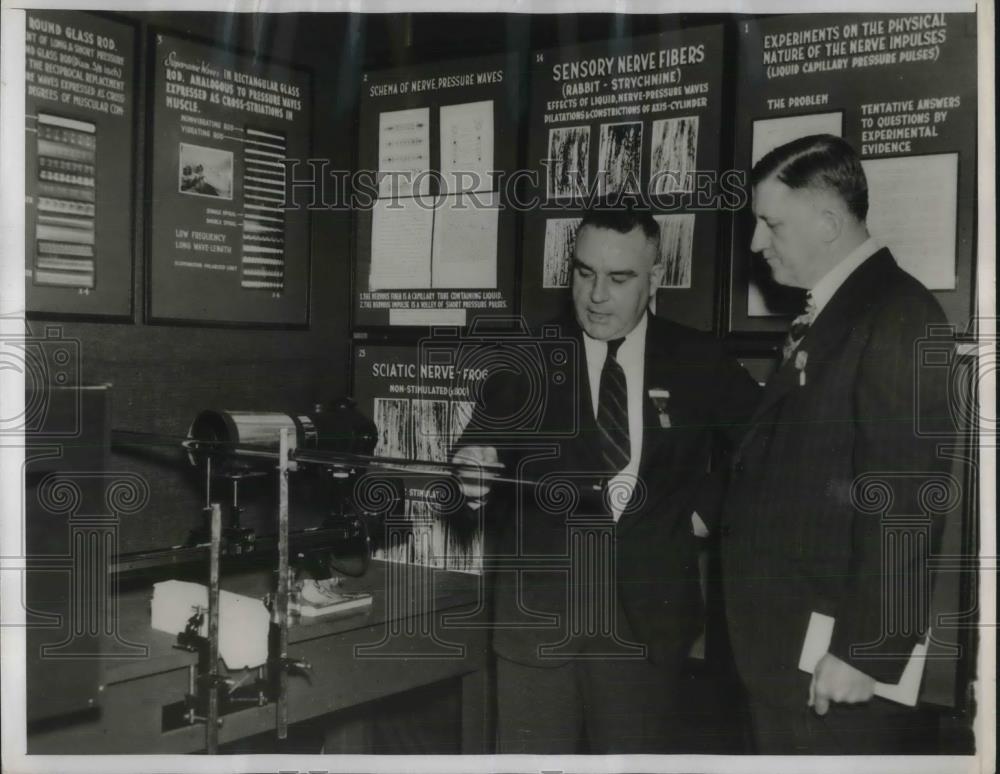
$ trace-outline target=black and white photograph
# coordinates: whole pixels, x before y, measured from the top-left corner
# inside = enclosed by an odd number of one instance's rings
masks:
[[[404,398],[375,398],[373,418],[378,429],[378,438],[374,451],[383,456],[406,458],[410,457],[413,447],[413,414],[411,410],[411,400]]]
[[[640,177],[642,169],[643,125],[640,121],[620,123],[602,124],[600,128],[597,175],[602,195],[610,197],[623,193],[638,193],[640,188]]]
[[[580,218],[549,218],[545,224],[543,287],[548,288],[568,288],[577,228],[580,222]]]
[[[412,403],[413,441],[414,445],[413,456],[417,459],[435,462],[447,462],[448,452],[452,443],[450,431],[450,405],[448,400],[428,400],[416,399]]]
[[[659,288],[689,288],[691,284],[695,214],[670,215],[654,216],[660,228],[658,261],[663,267]]]
[[[652,192],[656,194],[672,194],[678,192],[688,192],[694,189],[693,174],[697,167],[698,127],[699,123],[697,115],[680,118],[653,121],[651,132],[651,144],[650,171]]]
[[[232,199],[234,170],[232,153],[218,148],[213,148],[186,143],[179,143],[179,163],[178,192],[191,195],[215,197],[225,199]]]
[[[0,625],[0,769],[18,774],[109,772],[423,772],[512,774],[985,774],[996,769],[996,314],[995,7],[987,0],[779,5],[773,0],[646,2],[330,0],[177,4],[3,0],[0,22]]]
[[[554,128],[549,131],[548,178],[548,196],[553,199],[578,197],[589,189],[590,126],[577,126]]]

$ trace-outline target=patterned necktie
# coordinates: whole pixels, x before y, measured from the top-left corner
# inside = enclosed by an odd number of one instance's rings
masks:
[[[788,360],[795,351],[808,331],[815,319],[816,313],[816,308],[812,298],[811,293],[807,293],[807,303],[806,310],[793,320],[783,345],[783,362]]]
[[[608,341],[607,355],[601,373],[598,402],[597,424],[601,434],[602,455],[608,469],[618,472],[628,464],[631,456],[628,415],[628,398],[626,378],[624,371],[616,359],[617,352],[625,338],[620,338]]]

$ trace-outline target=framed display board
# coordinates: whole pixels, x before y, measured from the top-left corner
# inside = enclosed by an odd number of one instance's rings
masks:
[[[361,412],[372,418],[378,428],[378,444],[374,452],[377,456],[444,462],[471,417],[477,387],[487,376],[486,369],[460,362],[461,338],[444,335],[413,345],[355,342],[353,357],[353,395]],[[483,530],[480,520],[466,513],[456,515],[452,512],[461,501],[440,476],[413,474],[401,479],[404,501],[401,515],[414,524],[415,532],[403,540],[394,540],[383,535],[371,535],[377,546],[376,558],[427,565],[450,570],[482,572]]]
[[[168,34],[154,34],[149,141],[149,207],[147,309],[149,321],[280,327],[308,325],[310,241],[307,208],[285,206],[286,162],[308,158],[311,145],[311,77],[305,70]]]
[[[739,22],[740,51],[735,165],[748,171],[769,150],[803,135],[829,133],[844,137],[859,151],[869,184],[868,226],[873,237],[891,250],[899,263],[934,292],[951,321],[962,328],[972,313],[974,293],[974,243],[976,182],[977,83],[975,14],[934,14],[884,15],[794,15]],[[785,331],[789,319],[803,310],[802,292],[775,284],[762,258],[750,252],[754,221],[749,206],[734,214],[728,327],[730,332]]]
[[[26,254],[25,258],[26,308],[29,315],[133,320],[133,216],[134,210],[136,29],[129,25],[86,13],[30,11],[26,19],[26,186]]]
[[[419,65],[364,74],[360,101],[355,208],[355,235],[353,299],[353,327],[469,325],[478,314],[507,315],[514,313],[516,214],[507,195],[516,181],[520,74],[514,55]]]
[[[719,174],[723,32],[719,25],[544,51],[534,54],[528,127],[528,165],[534,185],[525,214],[523,262],[522,313],[532,325],[552,317],[554,307],[567,301],[576,230],[588,202],[619,203],[634,197],[650,207],[661,226],[660,259],[666,265],[663,284],[657,294],[658,314],[707,331],[713,327],[719,210],[738,189],[728,193],[726,176]]]

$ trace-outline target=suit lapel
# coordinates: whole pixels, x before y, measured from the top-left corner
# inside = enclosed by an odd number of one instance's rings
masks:
[[[654,465],[658,468],[668,469],[673,462],[664,454],[670,439],[670,430],[661,427],[659,415],[649,395],[649,389],[670,389],[672,385],[671,368],[673,361],[673,339],[663,331],[658,318],[649,314],[644,353],[643,380],[641,397],[643,420],[643,437],[639,469],[637,475],[639,482],[647,482],[657,475]],[[641,501],[635,492],[632,500],[619,518],[617,530],[621,535],[638,521],[642,512]]]
[[[897,266],[887,248],[881,248],[852,273],[832,297],[808,331],[796,351],[807,353],[807,363],[820,364],[828,359],[831,352],[851,331],[864,310],[876,301],[885,285],[886,277]],[[784,362],[767,383],[756,411],[750,423],[751,428],[742,440],[741,449],[754,435],[756,429],[762,424],[761,419],[791,390],[799,385],[799,370],[795,367],[796,355]]]
[[[669,432],[661,428],[658,413],[649,395],[649,389],[669,389],[671,382],[670,366],[673,361],[671,346],[673,342],[669,337],[661,333],[657,318],[650,314],[646,336],[643,373],[644,375],[641,395],[643,419],[643,440],[638,476],[643,480],[650,474],[653,461],[657,459],[663,445],[669,439]]]

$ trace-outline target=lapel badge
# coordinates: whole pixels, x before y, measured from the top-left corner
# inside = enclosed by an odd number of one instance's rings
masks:
[[[660,427],[666,429],[671,427],[671,419],[667,409],[670,396],[670,391],[656,388],[652,388],[648,390],[649,397],[652,401],[658,415]]]
[[[799,372],[799,386],[803,387],[807,384],[806,375],[806,368],[808,360],[808,351],[800,350],[795,353],[794,367]]]

